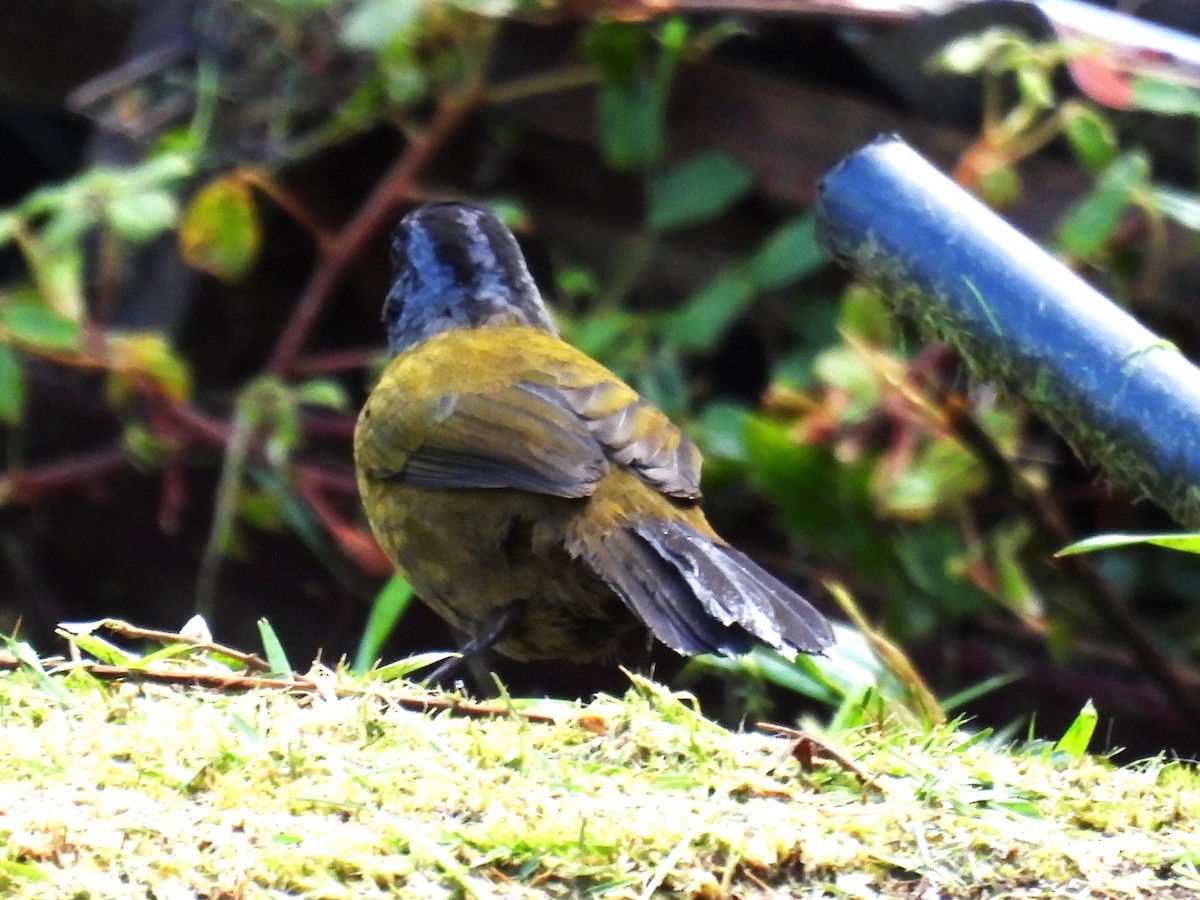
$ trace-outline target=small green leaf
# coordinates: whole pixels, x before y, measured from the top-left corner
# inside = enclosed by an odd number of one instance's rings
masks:
[[[1056,744],[1054,750],[1062,753],[1072,760],[1079,760],[1085,755],[1095,730],[1098,718],[1097,712],[1090,698],[1067,730]]]
[[[995,51],[995,35],[991,30],[978,34],[973,34],[954,40],[947,44],[931,58],[930,65],[933,69],[959,75],[973,75],[981,70]]]
[[[399,575],[393,575],[376,596],[355,656],[354,670],[362,674],[371,669],[378,658],[379,652],[413,598],[413,591],[407,582]],[[408,673],[409,669],[391,677],[398,677]]]
[[[296,398],[299,403],[307,405],[327,408],[337,410],[345,410],[349,408],[350,401],[345,389],[340,383],[331,379],[323,378],[316,378],[302,383],[296,389]]]
[[[346,15],[340,36],[342,45],[353,50],[377,51],[383,48],[413,26],[417,21],[422,6],[417,0],[364,0],[351,9]]]
[[[155,468],[162,464],[167,455],[166,449],[160,438],[149,428],[139,423],[135,422],[126,427],[122,436],[122,446],[136,465],[146,468]]]
[[[1028,67],[1024,67],[1017,70],[1016,75],[1018,89],[1023,102],[1038,109],[1048,109],[1054,105],[1054,94],[1048,71]]]
[[[24,403],[24,380],[19,358],[14,350],[6,344],[0,344],[0,421],[10,425],[19,424]]]
[[[463,655],[456,652],[432,651],[415,655],[368,670],[360,670],[365,672],[369,671],[372,677],[386,683],[397,679],[406,677],[414,672],[434,666],[453,658],[459,658]]]
[[[1059,229],[1059,242],[1066,251],[1077,257],[1089,258],[1101,250],[1114,232],[1136,189],[1145,186],[1149,172],[1149,163],[1143,155],[1131,152],[1120,157],[1104,170],[1091,194],[1072,207],[1065,217]]]
[[[78,325],[41,304],[24,301],[9,303],[0,312],[0,327],[14,340],[33,348],[51,351],[68,351],[79,348],[80,330]]]
[[[667,316],[664,323],[664,334],[671,343],[683,350],[704,351],[714,347],[727,327],[740,315],[754,294],[754,285],[742,270],[735,268],[726,270],[690,297],[681,308]]]
[[[167,398],[184,402],[190,394],[191,372],[177,351],[162,334],[148,332],[115,333],[109,334],[109,348],[111,363],[108,389],[110,398],[114,404],[120,404],[136,393],[139,385],[144,385],[147,378],[153,381]]]
[[[749,261],[749,275],[760,290],[777,290],[809,275],[826,265],[829,260],[816,242],[815,227],[815,216],[802,214],[783,224],[770,236]]]
[[[55,680],[50,677],[36,651],[27,642],[16,640],[7,636],[0,635],[0,639],[9,653],[25,671],[29,672],[38,683],[46,695],[65,705],[69,705],[71,701],[69,694],[63,690]]]
[[[112,643],[92,633],[82,633],[72,634],[64,633],[61,626],[58,633],[84,652],[100,662],[110,665],[128,668],[135,666],[139,659],[138,654],[128,652]]]
[[[244,489],[237,499],[237,513],[242,520],[264,531],[280,531],[286,521],[285,512],[283,508],[284,500],[278,493],[267,490],[258,490]]]
[[[286,654],[281,643],[269,622],[266,618],[260,618],[257,623],[264,651],[272,674],[278,675],[291,676],[293,672]]]
[[[45,240],[21,239],[20,245],[39,295],[46,306],[61,317],[72,322],[77,322],[83,317],[84,303],[83,279],[84,261],[81,246],[74,236],[68,239],[50,239],[44,234]],[[64,213],[55,217],[55,221],[60,221],[71,217]]]
[[[1078,158],[1091,170],[1096,171],[1111,163],[1117,153],[1117,141],[1111,122],[1095,110],[1080,103],[1072,103],[1063,106],[1064,132]]]
[[[1003,209],[1012,205],[1019,199],[1022,187],[1020,176],[1014,168],[1004,165],[982,172],[976,182],[976,190],[981,199],[994,209]]]
[[[144,243],[173,226],[178,216],[179,209],[175,197],[164,191],[145,191],[147,192],[118,197],[111,200],[105,211],[109,223],[120,236],[134,243]]]
[[[601,151],[607,165],[618,170],[644,169],[661,159],[664,143],[663,133],[666,98],[678,54],[670,41],[674,31],[666,32],[668,40],[661,46],[656,70],[651,72],[646,61],[648,42],[644,28],[626,23],[600,23],[588,30],[584,44],[585,52],[602,77],[596,108]]]
[[[243,277],[255,260],[261,243],[261,230],[252,192],[248,184],[236,175],[227,175],[212,181],[194,196],[187,210],[179,232],[180,252],[188,265],[232,283]]]
[[[707,221],[721,214],[750,190],[754,181],[753,174],[727,154],[719,151],[711,151],[700,155],[653,176],[650,181],[648,195],[648,219],[650,227],[657,231],[666,231]]]
[[[1169,534],[1111,534],[1094,536],[1074,543],[1057,552],[1055,556],[1064,556],[1137,545],[1152,545],[1194,554],[1200,553],[1200,534],[1189,534],[1185,533]]]
[[[606,82],[600,88],[597,111],[600,129],[601,148],[606,164],[617,170],[629,170],[647,167],[660,158],[663,147],[662,120],[662,107],[656,87],[648,77],[641,77],[625,82]]]
[[[1133,80],[1130,101],[1133,108],[1170,116],[1179,115],[1200,116],[1200,91],[1184,84],[1147,77],[1138,77]]]
[[[706,406],[694,424],[691,432],[703,449],[707,458],[717,457],[738,462],[744,462],[746,458],[745,436],[747,413],[746,407],[737,404],[725,402],[713,402]],[[708,469],[706,462],[706,478]]]

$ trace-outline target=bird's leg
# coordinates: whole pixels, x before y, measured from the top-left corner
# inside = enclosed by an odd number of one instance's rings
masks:
[[[428,685],[439,685],[455,673],[473,657],[492,647],[504,637],[517,619],[519,604],[511,603],[495,611],[485,622],[484,626],[460,648],[459,655],[440,664],[423,682]]]

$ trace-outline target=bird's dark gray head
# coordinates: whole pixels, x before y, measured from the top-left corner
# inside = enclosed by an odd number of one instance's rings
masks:
[[[393,236],[394,280],[384,305],[383,318],[387,328],[389,352],[395,355],[445,330],[503,324],[523,324],[558,333],[531,277],[515,237],[491,210],[457,203],[438,203],[418,207],[403,218]]]

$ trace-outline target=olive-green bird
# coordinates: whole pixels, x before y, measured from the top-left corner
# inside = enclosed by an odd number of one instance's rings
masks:
[[[611,655],[649,628],[660,641],[682,654],[740,654],[761,643],[786,653],[823,651],[834,642],[830,625],[804,599],[717,536],[700,509],[700,452],[678,428],[609,370],[561,340],[511,232],[487,209],[446,202],[419,207],[403,219],[394,236],[395,279],[383,309],[392,359],[359,416],[354,443],[358,484],[372,529],[382,547],[420,597],[448,622],[473,636],[473,646],[490,645],[514,659],[595,659]]]

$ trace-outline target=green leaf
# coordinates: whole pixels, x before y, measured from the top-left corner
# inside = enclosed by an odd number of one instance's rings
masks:
[[[978,73],[994,54],[996,38],[993,31],[986,31],[979,34],[973,34],[952,41],[940,49],[930,60],[930,64],[933,69],[959,75],[972,75]]]
[[[1096,171],[1111,163],[1117,152],[1117,140],[1111,122],[1095,110],[1080,103],[1064,104],[1064,133],[1077,156],[1089,169]]]
[[[626,170],[645,168],[660,158],[663,148],[662,107],[656,86],[645,76],[626,82],[606,82],[600,88],[597,111],[600,129],[601,148],[606,164],[615,170]]]
[[[1054,750],[1062,753],[1072,760],[1079,760],[1085,755],[1096,727],[1098,718],[1096,709],[1090,698],[1067,730],[1056,744]]]
[[[719,401],[708,404],[701,413],[691,430],[692,435],[703,448],[706,456],[706,477],[708,461],[715,457],[743,463],[746,458],[745,437],[747,410],[743,405]]]
[[[997,166],[981,173],[976,183],[976,190],[981,199],[994,209],[1003,209],[1012,205],[1020,198],[1022,187],[1021,178],[1016,170],[1009,166]]]
[[[597,95],[597,118],[601,151],[607,165],[618,170],[645,169],[662,157],[665,108],[672,78],[685,43],[688,28],[680,19],[670,19],[657,32],[659,52],[652,72],[646,61],[648,43],[646,31],[642,27],[626,23],[600,23],[588,30],[584,44],[585,51],[603,79]]]
[[[235,175],[227,175],[212,181],[194,196],[188,208],[179,232],[180,252],[188,265],[228,282],[238,281],[247,272],[257,256],[261,242],[261,229],[251,189],[245,181]]]
[[[754,181],[753,174],[724,152],[710,151],[656,174],[650,180],[648,192],[648,218],[650,227],[657,231],[666,231],[707,221],[721,214],[750,190]]]
[[[307,405],[339,410],[345,410],[349,408],[350,401],[345,389],[339,382],[327,378],[316,378],[304,382],[296,388],[296,398],[298,402]]]
[[[1022,101],[1038,109],[1048,109],[1054,105],[1054,94],[1049,74],[1046,70],[1024,67],[1016,70],[1016,76],[1018,88]]]
[[[46,695],[65,705],[70,705],[71,701],[70,695],[61,688],[49,675],[36,651],[27,643],[4,635],[0,638],[8,652],[24,670],[30,673]]]
[[[1149,163],[1142,154],[1130,153],[1117,158],[1101,175],[1092,193],[1071,208],[1059,228],[1059,242],[1066,251],[1078,257],[1089,258],[1102,249],[1116,228],[1136,189],[1145,186],[1149,172]]]
[[[257,623],[265,654],[272,673],[276,675],[292,676],[293,670],[281,643],[269,622],[266,618],[260,618]]]
[[[285,499],[277,491],[267,490],[253,490],[245,488],[237,499],[237,513],[240,519],[255,527],[265,531],[279,531],[286,520],[284,508]]]
[[[1055,556],[1064,556],[1137,545],[1152,545],[1194,554],[1200,553],[1200,534],[1179,533],[1175,534],[1162,533],[1141,535],[1125,534],[1111,534],[1094,536],[1074,543],[1057,552]]]
[[[148,332],[110,333],[108,342],[111,359],[109,394],[115,404],[136,393],[137,386],[144,383],[147,378],[153,381],[167,398],[183,402],[190,396],[191,372],[177,351],[162,334]]]
[[[626,23],[601,22],[588,29],[584,39],[584,49],[588,57],[606,82],[629,82],[638,77],[642,70],[642,62],[646,41],[646,33],[642,28]]]
[[[10,425],[19,424],[24,403],[24,380],[19,358],[15,351],[6,344],[0,344],[0,420]]]
[[[71,632],[72,623],[62,623],[56,632],[78,648],[98,661],[106,664],[125,668],[129,668],[136,665],[140,655],[127,651],[89,631]]]
[[[723,272],[690,297],[682,307],[665,318],[663,331],[668,341],[681,349],[701,352],[712,349],[728,327],[743,311],[755,293],[753,283],[741,269],[734,268]]]
[[[178,216],[179,208],[175,198],[165,191],[148,191],[118,197],[111,200],[105,211],[109,223],[120,236],[135,243],[144,243],[173,226]]]
[[[785,223],[770,236],[749,261],[749,273],[755,284],[761,290],[774,290],[782,288],[813,273],[828,263],[828,258],[816,243],[815,216],[802,214]]]
[[[1138,77],[1133,80],[1130,101],[1134,108],[1169,116],[1179,115],[1200,116],[1200,91],[1184,84],[1147,77]]]
[[[21,247],[38,292],[46,306],[65,320],[77,322],[83,317],[84,303],[83,274],[84,266],[83,253],[79,241],[73,236],[68,239],[47,239],[43,241],[28,239],[21,241]],[[57,221],[70,217],[65,214],[54,217]]]
[[[448,660],[461,657],[462,653],[441,651],[433,651],[418,654],[369,670],[372,677],[382,682],[387,682],[406,677],[414,672],[437,665]],[[356,671],[368,672],[356,668]]]
[[[880,508],[886,516],[907,519],[925,519],[939,509],[953,509],[985,486],[987,478],[974,456],[953,441],[943,440],[929,445],[910,466],[903,470],[880,494]]]
[[[81,331],[78,325],[41,304],[24,301],[9,303],[0,312],[0,326],[12,339],[36,349],[52,351],[66,351],[78,349]]]
[[[399,575],[394,575],[383,587],[374,600],[355,658],[354,669],[361,674],[369,671],[378,658],[378,654],[399,620],[412,601],[413,591],[407,582]]]
[[[413,26],[417,21],[422,6],[418,0],[362,0],[346,14],[340,37],[342,45],[353,50],[378,51]]]

